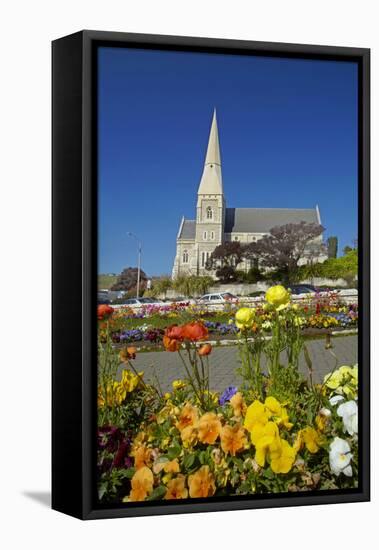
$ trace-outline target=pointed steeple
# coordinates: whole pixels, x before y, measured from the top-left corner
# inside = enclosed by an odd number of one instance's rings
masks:
[[[219,195],[223,194],[221,166],[221,160],[219,142],[216,110],[215,108],[213,115],[205,161],[203,172],[198,191],[198,194]]]
[[[208,145],[205,162],[205,165],[210,164],[217,164],[221,166],[220,150],[219,145],[218,128],[217,124],[216,109],[214,109],[213,117],[209,137]]]

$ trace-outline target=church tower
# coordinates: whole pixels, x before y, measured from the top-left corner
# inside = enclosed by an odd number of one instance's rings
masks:
[[[197,198],[196,221],[196,240],[198,273],[205,274],[205,263],[215,248],[217,246],[223,242],[225,215],[225,201],[223,191],[221,161],[217,123],[216,110],[214,110],[203,171],[198,190]]]

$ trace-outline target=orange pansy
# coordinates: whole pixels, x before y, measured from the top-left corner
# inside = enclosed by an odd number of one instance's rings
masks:
[[[197,423],[198,417],[198,409],[189,403],[186,403],[180,413],[178,422],[176,423],[176,427],[181,431],[188,426],[193,426]]]
[[[247,443],[247,439],[246,437],[244,428],[237,424],[233,426],[226,425],[222,428],[221,433],[221,448],[225,453],[229,453],[233,456],[235,456],[237,452],[242,451]]]
[[[129,501],[142,501],[152,492],[154,479],[152,471],[148,467],[144,466],[136,472],[133,476],[131,480],[131,486],[132,488],[129,497]]]
[[[221,423],[218,417],[215,413],[210,412],[204,414],[200,419],[197,427],[198,431],[199,440],[203,443],[213,444],[216,440],[220,434],[221,428]]]
[[[190,475],[188,479],[189,487],[189,494],[191,498],[204,498],[209,497],[214,495],[216,488],[215,483],[215,479],[208,465],[204,465],[192,475]]]
[[[180,499],[188,497],[188,491],[185,485],[185,476],[181,474],[175,478],[169,481],[167,485],[167,491],[164,498],[168,500],[173,499]]]
[[[241,392],[237,392],[232,396],[230,400],[230,404],[233,408],[234,414],[236,417],[240,417],[244,415],[246,411],[246,407],[247,408],[245,403]]]

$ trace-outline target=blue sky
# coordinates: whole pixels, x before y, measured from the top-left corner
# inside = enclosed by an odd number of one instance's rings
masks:
[[[102,47],[99,51],[98,89],[99,149],[98,161],[99,187],[99,273],[120,272],[124,267],[137,265],[137,244],[126,234],[130,230],[142,240],[142,267],[149,276],[170,273],[175,253],[176,237],[181,217],[194,218],[197,189],[201,176],[213,109],[217,108],[225,196],[228,207],[260,207],[311,208],[318,203],[326,236],[338,235],[340,251],[357,237],[357,67],[355,63],[144,50]]]

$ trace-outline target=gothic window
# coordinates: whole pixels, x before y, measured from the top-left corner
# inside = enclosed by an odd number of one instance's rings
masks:
[[[204,231],[203,234],[203,240],[207,240],[207,231]]]
[[[188,263],[189,259],[188,251],[186,250],[184,250],[183,253],[183,263]]]
[[[206,210],[206,218],[209,219],[213,219],[213,211],[211,207],[209,205]]]
[[[211,231],[211,240],[214,240],[215,236],[215,235],[214,231]]]

